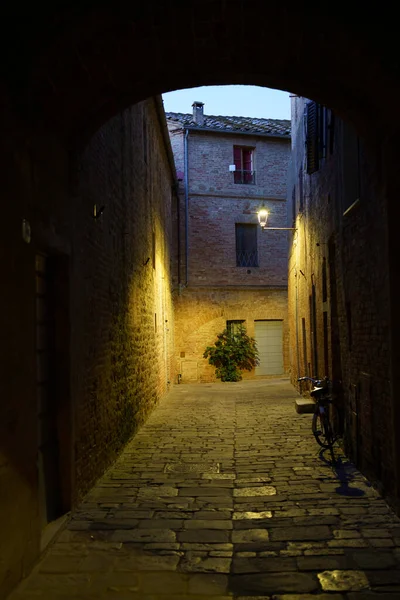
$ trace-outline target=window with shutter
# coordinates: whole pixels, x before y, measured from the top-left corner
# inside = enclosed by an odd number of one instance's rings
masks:
[[[318,130],[319,158],[326,158],[327,152],[328,123],[328,110],[325,106],[317,105],[318,117]]]
[[[244,183],[252,183],[253,170],[252,161],[252,150],[247,149],[243,149],[243,169]]]
[[[319,114],[317,102],[310,101],[306,106],[306,149],[307,169],[307,173],[311,174],[317,171],[319,167]]]
[[[257,225],[249,224],[236,224],[236,264],[240,267],[258,267],[257,235]]]
[[[234,146],[234,163],[236,167],[236,170],[242,171],[242,148],[237,146]]]
[[[254,154],[254,148],[238,146],[233,147],[234,158],[234,162],[236,169],[234,173],[234,182],[238,184],[255,184],[255,174],[253,162]]]

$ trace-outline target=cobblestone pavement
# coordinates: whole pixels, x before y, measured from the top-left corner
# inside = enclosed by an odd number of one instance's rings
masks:
[[[286,380],[265,381],[177,386],[155,411],[147,423],[129,444],[123,454],[98,483],[74,513],[68,524],[31,575],[12,596],[12,600],[62,599],[81,600],[227,600],[231,598],[267,600],[400,600],[400,523],[374,489],[344,458],[336,471],[319,457],[318,447],[311,434],[311,415],[298,415],[294,409],[295,392]]]

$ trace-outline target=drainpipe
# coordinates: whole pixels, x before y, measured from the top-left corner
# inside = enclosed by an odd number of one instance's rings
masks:
[[[188,187],[189,183],[189,175],[188,168],[189,164],[188,153],[188,139],[189,131],[186,127],[185,131],[184,142],[184,157],[185,179],[185,285],[187,288],[188,282],[188,278],[189,274],[188,267],[188,231],[189,193]]]

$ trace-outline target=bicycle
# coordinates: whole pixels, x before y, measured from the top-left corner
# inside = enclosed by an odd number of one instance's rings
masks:
[[[335,434],[335,427],[332,421],[330,413],[335,411],[336,423],[338,422],[337,417],[337,410],[332,400],[332,382],[326,377],[322,379],[316,379],[309,377],[300,377],[297,381],[304,381],[308,380],[312,382],[314,386],[310,393],[315,400],[315,409],[312,421],[312,432],[318,444],[323,448],[329,448],[331,451],[337,438]]]

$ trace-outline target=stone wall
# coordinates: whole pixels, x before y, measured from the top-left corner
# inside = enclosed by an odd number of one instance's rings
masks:
[[[69,152],[61,143],[42,131],[31,131],[29,136],[6,105],[2,114],[5,119],[1,149],[4,178],[3,196],[7,201],[7,211],[2,223],[2,251],[1,338],[8,341],[1,345],[2,385],[0,415],[0,509],[3,516],[0,546],[0,595],[1,599],[28,572],[40,553],[44,510],[39,500],[37,386],[37,341],[35,321],[35,266],[38,254],[45,255],[52,266],[51,285],[54,295],[55,340],[51,360],[57,386],[51,399],[59,452],[61,512],[66,512],[85,494],[168,389],[174,378],[173,321],[170,280],[171,210],[173,177],[166,149],[167,136],[162,135],[160,101],[148,100],[115,117],[101,128],[82,152]],[[31,230],[30,244],[22,240],[22,218],[29,222]]]
[[[393,444],[394,435],[390,394],[389,289],[387,263],[387,239],[385,207],[378,199],[379,171],[374,150],[360,138],[359,145],[359,194],[354,194],[346,173],[355,163],[350,148],[357,134],[348,125],[336,117],[333,133],[334,137],[333,149],[321,163],[318,171],[310,175],[305,174],[303,111],[306,99],[296,97],[292,102],[293,129],[292,156],[288,189],[288,213],[294,215],[298,229],[292,243],[289,264],[289,312],[292,383],[298,387],[297,376],[330,376],[336,383],[347,450],[358,466],[379,485],[384,494],[393,502],[394,482],[391,474],[395,470]]]
[[[271,289],[229,289],[208,287],[203,289],[186,288],[174,297],[176,330],[175,338],[176,360],[176,372],[180,374],[182,383],[201,382],[216,382],[215,369],[202,357],[206,347],[214,344],[219,333],[225,328],[227,320],[244,320],[248,335],[254,337],[254,320],[281,320],[283,324],[283,351],[284,369],[287,373],[289,368],[288,344],[289,336],[287,316],[287,290]],[[243,379],[255,378],[255,370],[249,372],[243,371]]]

